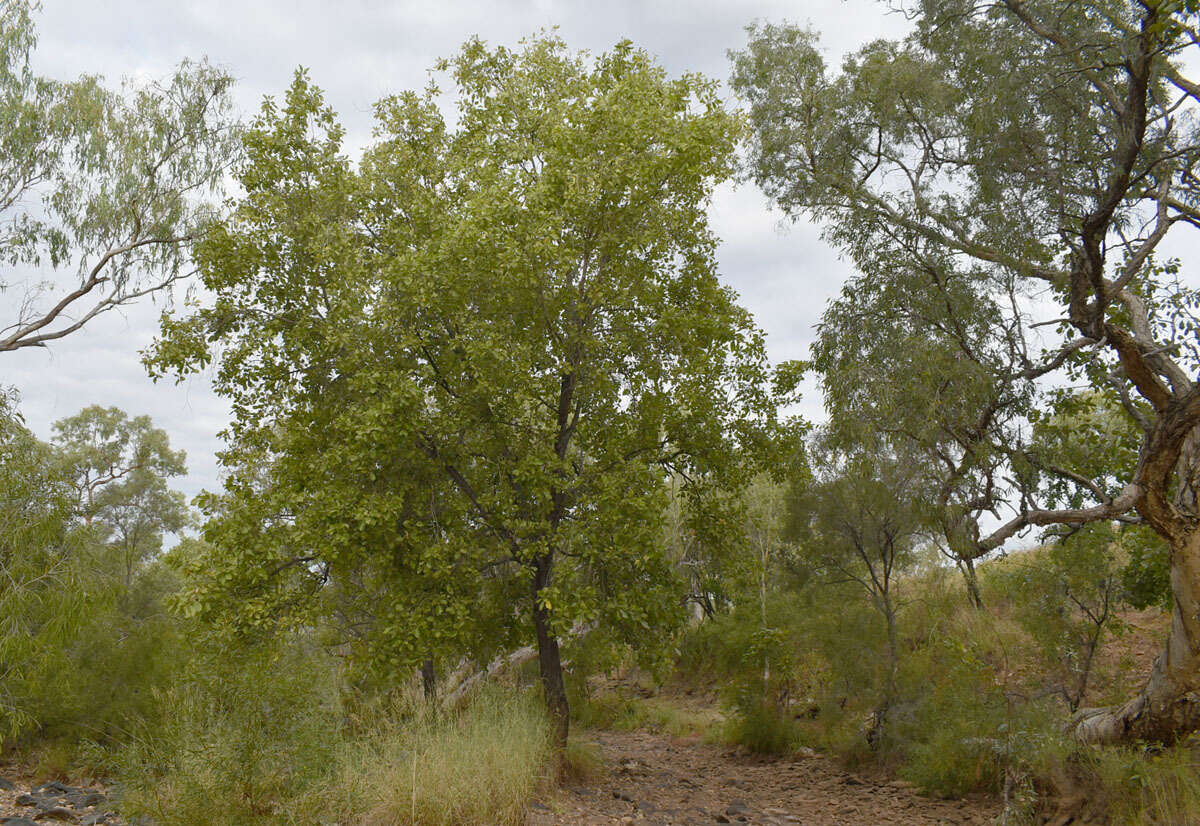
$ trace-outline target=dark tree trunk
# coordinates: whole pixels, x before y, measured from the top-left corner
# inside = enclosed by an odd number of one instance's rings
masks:
[[[540,675],[548,714],[553,728],[555,745],[561,753],[566,748],[569,730],[569,709],[558,638],[552,630],[551,613],[541,598],[540,591],[549,584],[552,567],[552,557],[548,555],[537,560],[533,586],[533,616],[536,633]]]
[[[431,657],[424,661],[421,667],[421,672],[422,682],[425,700],[429,703],[433,703],[436,701],[437,689],[437,676],[434,659]]]

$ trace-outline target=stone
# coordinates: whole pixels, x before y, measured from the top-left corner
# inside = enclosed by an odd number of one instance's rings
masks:
[[[100,805],[107,801],[107,796],[99,791],[93,790],[82,789],[65,795],[66,800],[73,808],[88,808]]]
[[[746,815],[750,814],[750,810],[747,804],[743,800],[737,799],[730,802],[725,811],[725,814],[731,816]]]
[[[69,786],[58,781],[50,781],[45,783],[33,790],[36,793],[47,795],[65,795],[82,792],[84,790]]]
[[[77,815],[64,807],[58,806],[40,811],[35,816],[35,820],[49,820],[63,822],[77,822],[79,819]]]
[[[4,826],[40,826],[36,822],[23,816],[10,816],[8,817],[0,817],[0,823]]]
[[[0,791],[14,791],[17,787],[15,783],[0,775]]]

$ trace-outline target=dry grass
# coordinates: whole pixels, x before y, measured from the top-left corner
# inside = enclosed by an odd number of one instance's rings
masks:
[[[296,807],[297,817],[319,810],[338,822],[377,826],[470,826],[524,824],[532,796],[552,781],[553,752],[543,711],[532,698],[501,691],[483,692],[467,711],[447,717],[428,716],[401,724],[384,726],[372,737],[347,747],[334,777],[311,793]]]

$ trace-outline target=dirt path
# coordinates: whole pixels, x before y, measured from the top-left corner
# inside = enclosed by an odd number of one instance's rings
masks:
[[[779,826],[833,824],[840,826],[876,826],[880,824],[965,824],[981,826],[994,823],[1000,808],[994,800],[940,801],[922,797],[902,782],[875,783],[840,769],[830,759],[816,755],[790,759],[770,759],[741,755],[730,749],[643,732],[606,732],[595,735],[610,770],[603,780],[584,786],[569,786],[552,799],[534,805],[530,826],[630,823],[687,826],[718,823],[775,824]]]

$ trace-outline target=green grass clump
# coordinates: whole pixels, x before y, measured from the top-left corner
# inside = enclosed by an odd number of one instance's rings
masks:
[[[572,698],[572,719],[582,728],[623,731],[642,730],[679,737],[701,736],[722,723],[720,715],[711,711],[695,711],[684,708],[666,698],[630,696],[618,691],[608,691]]]
[[[320,651],[291,649],[270,656],[252,653],[223,669],[174,688],[161,702],[167,712],[108,755],[122,792],[118,808],[127,819],[142,817],[162,826],[312,826],[319,823],[400,826],[510,824],[524,823],[529,802],[553,780],[556,762],[541,701],[527,692],[493,687],[482,690],[470,705],[454,714],[435,714],[430,707],[403,698],[348,721],[340,694],[336,668]]]
[[[1178,745],[1155,753],[1136,747],[1089,749],[1082,761],[1084,769],[1090,772],[1091,797],[1102,801],[1114,826],[1137,826],[1141,824],[1162,824],[1166,826],[1200,823],[1200,756],[1195,742]]]
[[[801,744],[801,736],[795,720],[781,713],[775,704],[768,702],[738,704],[738,713],[729,720],[723,731],[725,742],[740,744],[755,753],[780,755],[794,752]]]
[[[559,781],[566,783],[582,784],[595,781],[604,775],[606,768],[603,757],[596,743],[573,734],[568,743],[559,772]]]

